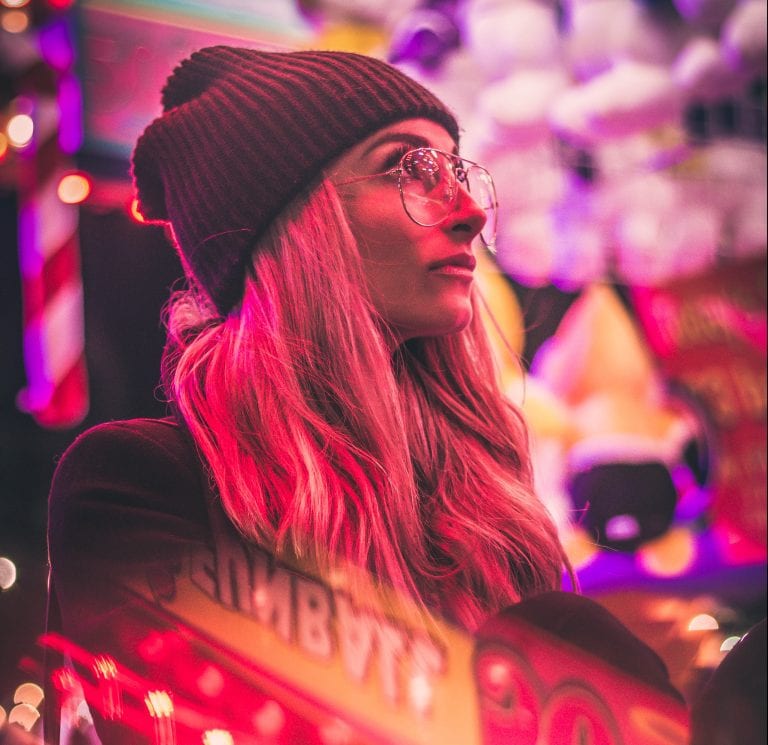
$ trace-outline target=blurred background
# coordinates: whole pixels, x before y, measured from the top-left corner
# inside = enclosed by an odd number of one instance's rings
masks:
[[[509,393],[526,410],[530,424],[538,492],[555,517],[584,593],[599,600],[663,656],[678,687],[689,699],[736,641],[766,612],[766,0],[320,0],[0,0],[0,683],[0,727],[7,717],[31,729],[38,713],[46,587],[46,502],[49,483],[59,455],[83,429],[105,420],[165,414],[157,389],[159,358],[164,339],[160,311],[181,270],[161,227],[143,225],[133,206],[128,157],[138,134],[159,111],[159,90],[172,67],[195,48],[220,42],[276,49],[325,48],[363,52],[387,59],[440,95],[463,123],[462,153],[490,168],[501,202],[498,253],[484,260],[480,280],[488,302],[522,369],[499,342],[500,371]]]

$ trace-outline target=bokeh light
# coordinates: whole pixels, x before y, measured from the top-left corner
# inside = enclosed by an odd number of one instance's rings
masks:
[[[212,665],[207,665],[198,677],[196,682],[198,690],[208,698],[215,698],[219,696],[223,690],[225,681],[223,675],[220,670]]]
[[[430,709],[433,698],[433,687],[428,677],[424,674],[416,674],[410,679],[408,692],[410,702],[414,709],[421,714],[426,714]]]
[[[18,10],[11,10],[3,13],[0,19],[0,26],[5,31],[13,34],[18,33],[22,33],[28,29],[29,25],[29,18],[26,12]]]
[[[17,724],[27,731],[31,730],[41,715],[35,707],[25,703],[21,703],[13,707],[8,717],[8,722],[12,724]]]
[[[138,202],[138,198],[134,198],[130,203],[129,208],[129,214],[133,220],[139,223],[145,223],[146,221],[144,217],[139,210]]]
[[[638,562],[647,573],[660,577],[674,577],[682,574],[692,567],[696,556],[696,545],[695,538],[687,528],[671,528],[667,534],[645,545],[638,554]]]
[[[64,175],[60,181],[57,190],[57,194],[60,200],[67,204],[78,204],[84,201],[90,195],[91,189],[91,181],[85,174],[77,172]]]
[[[16,566],[11,560],[5,557],[0,557],[0,590],[8,590],[15,583],[17,576]]]
[[[17,114],[8,121],[6,129],[7,135],[10,142],[14,147],[20,148],[26,146],[31,142],[34,132],[34,123],[31,117],[27,114]]]
[[[234,745],[234,739],[229,731],[218,729],[206,731],[203,735],[202,741],[204,745]]]
[[[690,620],[687,628],[690,631],[697,631],[716,630],[720,627],[717,621],[713,616],[703,613],[695,616]]]
[[[32,0],[0,0],[5,7],[12,8],[21,8],[29,4]]]
[[[277,702],[271,700],[266,702],[253,716],[253,724],[256,731],[261,735],[268,738],[275,737],[283,728],[285,724],[285,714],[282,708]]]
[[[735,647],[737,643],[741,640],[741,636],[731,636],[724,639],[720,647],[720,652],[728,652]]]
[[[150,691],[145,698],[145,703],[149,711],[150,715],[156,718],[168,718],[172,716],[174,711],[173,703],[169,694],[165,691]]]
[[[5,710],[1,705],[0,708],[0,731],[5,724],[7,719],[7,714]]]
[[[320,741],[325,745],[351,745],[354,739],[353,731],[347,723],[339,719],[333,719],[321,725],[318,730]]]
[[[43,689],[38,685],[31,682],[27,682],[18,686],[14,694],[14,704],[25,703],[37,708],[40,704],[44,696]]]

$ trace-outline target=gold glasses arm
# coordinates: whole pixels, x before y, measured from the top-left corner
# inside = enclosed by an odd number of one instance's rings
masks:
[[[342,186],[349,185],[380,177],[399,175],[403,170],[402,166],[398,166],[398,167],[379,173],[360,176],[338,182],[336,181],[332,181],[334,186]]]

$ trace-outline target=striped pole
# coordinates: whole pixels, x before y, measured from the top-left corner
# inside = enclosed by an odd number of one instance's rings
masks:
[[[73,73],[74,49],[65,21],[59,17],[38,32],[38,46],[41,57],[30,64],[31,72],[23,76],[32,83],[17,100],[16,106],[30,117],[33,130],[29,143],[19,149],[18,178],[19,220],[19,260],[22,282],[23,318],[23,349],[28,386],[18,396],[18,406],[27,411],[43,426],[51,428],[68,428],[80,423],[88,411],[88,397],[83,318],[83,295],[78,234],[78,206],[63,201],[59,186],[63,177],[74,169],[73,153],[79,145],[77,134],[79,130],[77,96],[78,87]]]

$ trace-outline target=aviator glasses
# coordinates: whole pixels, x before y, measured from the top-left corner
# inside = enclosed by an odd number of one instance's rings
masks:
[[[448,216],[455,206],[460,185],[464,187],[475,202],[486,213],[486,221],[480,233],[480,237],[485,247],[494,252],[497,222],[497,201],[494,183],[490,173],[478,164],[451,153],[432,148],[421,147],[405,152],[396,167],[386,172],[354,178],[337,184],[341,186],[383,176],[397,176],[400,195],[404,210],[410,219],[420,226],[431,227],[439,224]]]

